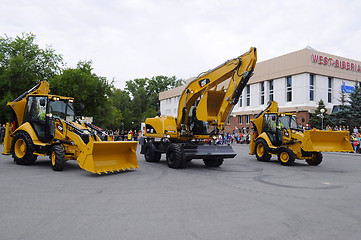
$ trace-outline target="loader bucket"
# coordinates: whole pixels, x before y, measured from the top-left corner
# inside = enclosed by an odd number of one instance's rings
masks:
[[[354,152],[350,140],[350,136],[348,131],[327,131],[319,130],[313,129],[315,130],[309,130],[304,132],[304,141],[302,147],[303,151],[329,152]]]
[[[137,142],[135,141],[122,142],[118,141],[93,141],[95,142],[90,142],[86,145],[87,147],[86,151],[82,152],[79,156],[77,160],[78,163],[81,168],[88,171],[99,174],[117,171],[121,171],[139,168],[138,163],[136,152],[137,146]]]

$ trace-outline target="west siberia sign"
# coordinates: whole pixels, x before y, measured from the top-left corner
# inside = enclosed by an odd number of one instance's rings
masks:
[[[347,61],[336,59],[320,55],[312,54],[311,57],[312,62],[315,63],[322,65],[332,66],[336,68],[340,68],[343,69],[357,72],[361,72],[361,65]]]

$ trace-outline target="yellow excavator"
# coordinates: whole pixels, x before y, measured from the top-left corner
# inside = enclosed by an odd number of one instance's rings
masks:
[[[277,155],[279,162],[283,165],[289,166],[293,165],[296,159],[304,159],[309,165],[318,166],[323,160],[322,152],[353,152],[352,146],[350,142],[350,133],[346,131],[317,130],[317,129],[307,130],[299,129],[295,113],[279,113],[278,102],[270,101],[266,109],[259,113],[255,118],[251,120],[255,132],[251,134],[250,151],[251,156],[255,154],[258,160],[266,162],[270,161],[272,155]]]
[[[106,141],[102,141],[99,136],[101,133],[94,127],[87,126],[76,120],[74,112],[73,98],[49,94],[49,83],[46,81],[39,81],[34,87],[24,93],[13,101],[6,104],[10,109],[12,117],[12,123],[7,123],[4,141],[4,155],[12,155],[15,163],[22,165],[27,165],[34,164],[38,156],[50,156],[53,171],[59,171],[63,170],[66,160],[76,160],[81,168],[90,172],[99,174],[117,171],[134,169],[138,168],[138,162],[136,154],[137,142],[133,141],[126,142]]]
[[[257,57],[256,48],[251,47],[248,52],[236,58],[227,61],[215,68],[201,74],[186,86],[180,98],[177,118],[170,116],[163,116],[145,119],[145,132],[144,137],[140,140],[141,148],[141,153],[144,154],[146,162],[160,162],[161,154],[166,153],[167,164],[171,168],[183,168],[187,163],[193,159],[203,159],[204,164],[208,167],[218,167],[222,165],[224,158],[234,158],[236,155],[231,146],[215,145],[212,140],[218,137],[220,130],[224,130],[224,126],[228,121],[233,108],[236,105],[243,90],[252,75],[256,65]],[[226,88],[222,87],[217,89],[221,83],[228,84]]]

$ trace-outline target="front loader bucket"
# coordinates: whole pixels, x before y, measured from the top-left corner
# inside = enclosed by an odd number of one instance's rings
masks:
[[[350,140],[350,136],[348,131],[327,131],[319,130],[313,129],[315,130],[309,130],[304,132],[304,141],[302,147],[303,151],[329,152],[354,152]]]
[[[96,141],[92,142],[89,142],[86,146],[87,149],[79,155],[77,161],[80,167],[85,170],[98,174],[117,171],[123,170],[121,171],[139,168],[138,163],[136,152],[137,146],[137,142],[135,141],[121,142],[123,141]]]

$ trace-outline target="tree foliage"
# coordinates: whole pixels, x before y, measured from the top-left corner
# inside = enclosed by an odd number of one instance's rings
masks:
[[[360,85],[358,81],[356,81],[355,84],[354,91],[349,94],[349,104],[347,108],[347,112],[350,120],[351,120],[348,125],[353,128],[354,127],[356,126],[357,127],[361,126],[361,90]]]
[[[341,104],[340,106],[339,104],[339,110],[331,115],[334,123],[339,126],[342,126],[357,127],[361,126],[361,104],[360,106],[361,98],[361,92],[360,83],[356,80],[355,85],[353,92],[347,93],[341,90],[341,95],[340,93],[341,98],[339,100]]]
[[[348,102],[347,97],[348,99],[347,93],[341,89],[340,92],[340,98],[337,100],[341,103],[338,107],[337,111],[331,114],[331,117],[334,124],[338,126],[345,126],[349,124],[348,108],[347,104]]]
[[[309,124],[310,122],[311,127],[314,127],[318,129],[322,129],[322,117],[323,119],[323,128],[324,128],[328,125],[333,126],[330,115],[327,112],[324,101],[322,99],[318,102],[318,106],[315,110],[315,114],[311,114]],[[323,109],[324,112],[322,113],[321,109]]]
[[[74,97],[76,103],[80,103],[84,105],[84,110],[80,114],[83,116],[89,116],[93,117],[96,124],[108,126],[111,125],[110,120],[108,116],[115,110],[109,103],[108,95],[111,95],[112,85],[107,82],[106,78],[98,76],[92,72],[91,61],[80,61],[75,69],[71,68],[66,69],[60,74],[50,80],[50,88],[52,93],[58,95]]]
[[[7,110],[6,103],[13,100],[27,90],[34,86],[38,80],[45,79],[50,79],[59,73],[63,64],[61,55],[55,54],[55,50],[50,47],[46,47],[45,49],[40,48],[35,42],[35,34],[23,34],[15,38],[11,38],[5,35],[5,37],[0,37],[0,122],[4,122],[9,119],[9,111]]]
[[[177,79],[174,75],[173,77],[160,76],[149,78],[144,78],[131,80],[126,82],[126,91],[130,94],[131,98],[131,108],[133,112],[128,112],[127,117],[124,115],[125,118],[129,117],[131,121],[133,127],[140,126],[140,123],[145,121],[146,118],[150,117],[154,117],[157,113],[156,106],[159,101],[159,93],[184,84],[185,81],[181,79]]]
[[[80,103],[84,105],[84,111],[76,113],[79,115],[93,117],[96,125],[105,128],[130,130],[128,129],[139,129],[140,125],[146,118],[155,116],[159,93],[184,84],[184,80],[178,79],[175,77],[158,76],[150,78],[141,78],[127,81],[125,90],[116,89],[113,85],[113,82],[108,82],[106,78],[96,75],[93,71],[91,61],[79,61],[76,68],[64,68],[62,56],[56,53],[51,47],[41,48],[35,42],[35,35],[30,33],[15,37],[15,39],[7,37],[0,37],[0,123],[10,120],[9,112],[6,106],[7,102],[11,101],[35,85],[38,80],[45,80],[49,81],[50,85],[51,94],[73,97],[75,98],[75,103]]]

